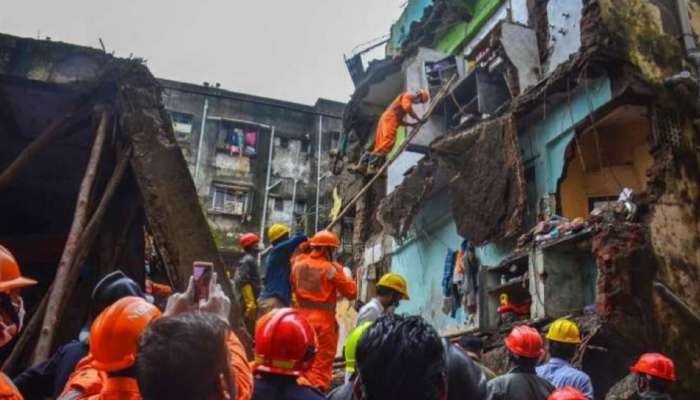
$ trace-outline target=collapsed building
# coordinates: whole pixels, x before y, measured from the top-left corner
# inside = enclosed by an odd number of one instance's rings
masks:
[[[140,59],[118,59],[102,51],[63,43],[0,35],[0,202],[2,210],[0,244],[10,249],[20,263],[23,274],[38,280],[38,285],[23,291],[27,313],[21,335],[3,349],[4,371],[11,375],[27,364],[44,360],[58,345],[76,337],[89,312],[91,291],[97,279],[118,268],[143,286],[147,243],[151,243],[158,257],[160,279],[183,291],[195,260],[212,260],[220,276],[225,276],[222,262],[202,211],[187,165],[174,136],[170,119],[162,104],[161,87]],[[234,296],[230,282],[223,278],[220,283],[230,296]],[[233,302],[233,321],[239,321],[238,306]],[[246,335],[237,327],[244,340]]]
[[[698,354],[700,339],[695,333],[700,319],[700,293],[695,282],[700,270],[700,136],[695,35],[700,31],[700,3],[696,1],[583,0],[513,1],[490,0],[411,0],[391,31],[385,59],[365,63],[360,52],[347,61],[356,89],[344,115],[346,163],[355,162],[373,134],[379,115],[400,92],[430,88],[435,110],[414,136],[401,127],[389,170],[353,205],[341,222],[343,237],[353,240],[355,271],[363,302],[373,297],[377,279],[390,270],[406,276],[412,297],[397,312],[422,315],[446,336],[477,334],[486,337],[490,352],[485,356],[493,368],[503,372],[507,358],[499,343],[513,323],[527,322],[542,328],[557,317],[575,318],[583,328],[585,342],[575,360],[593,379],[597,398],[631,398],[624,379],[633,360],[642,352],[659,350],[675,359],[680,378],[674,398],[693,399],[700,393]],[[346,204],[361,191],[363,184],[343,171],[338,193]],[[464,277],[452,276],[457,259],[464,260]],[[418,115],[423,117],[429,105],[416,105]]]

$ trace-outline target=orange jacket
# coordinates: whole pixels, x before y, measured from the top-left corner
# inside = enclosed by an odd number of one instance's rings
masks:
[[[386,155],[393,149],[396,139],[397,129],[401,126],[407,125],[403,118],[408,114],[415,116],[413,109],[413,101],[415,98],[415,94],[407,92],[398,96],[385,111],[379,119],[375,135],[375,140],[373,148],[373,153],[380,155]]]
[[[142,400],[137,380],[132,378],[116,377],[111,377],[106,380],[100,393],[99,394],[87,397],[88,400]]]
[[[78,363],[75,370],[69,378],[63,392],[57,400],[66,400],[93,399],[93,396],[99,395],[109,380],[105,372],[97,370],[92,364],[91,356],[88,355]],[[236,335],[231,330],[226,338],[226,343],[229,353],[229,358],[231,365],[231,371],[237,391],[237,395],[236,400],[250,400],[252,395],[253,385],[253,378],[252,371],[248,363],[244,347]],[[229,398],[225,393],[224,398],[228,400]]]
[[[406,92],[399,95],[390,105],[385,111],[382,116],[382,120],[386,114],[391,114],[391,117],[394,117],[400,121],[400,125],[406,125],[403,122],[403,118],[408,114],[413,114],[413,106],[416,95],[410,92]]]
[[[293,266],[291,278],[293,291],[301,308],[308,308],[310,304],[322,306],[318,308],[334,312],[338,292],[343,296],[351,300],[355,299],[357,295],[357,287],[354,281],[345,275],[341,264],[329,261],[320,250],[314,250],[307,257],[299,258]]]
[[[88,355],[78,362],[73,373],[69,377],[63,392],[58,398],[58,400],[70,400],[85,399],[91,396],[97,395],[101,392],[104,382],[107,381],[107,375],[105,372],[98,370],[92,366],[92,357]]]
[[[0,372],[0,399],[5,400],[23,400],[23,397],[15,386],[9,378],[4,374]]]

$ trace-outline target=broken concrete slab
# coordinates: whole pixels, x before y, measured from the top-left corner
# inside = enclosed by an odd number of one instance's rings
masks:
[[[484,122],[468,130],[440,140],[432,145],[440,161],[450,169],[454,176],[449,182],[448,187],[452,201],[452,212],[456,222],[459,234],[475,243],[480,243],[499,238],[511,238],[520,232],[526,203],[526,194],[524,174],[515,125],[512,115],[508,115]]]

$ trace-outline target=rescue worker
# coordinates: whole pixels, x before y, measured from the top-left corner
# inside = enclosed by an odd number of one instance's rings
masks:
[[[119,300],[104,310],[92,324],[90,334],[90,349],[91,365],[96,369],[105,373],[106,378],[99,394],[86,398],[92,400],[104,399],[117,400],[141,400],[135,365],[139,339],[151,322],[161,316],[160,309],[140,297],[126,297]]]
[[[566,319],[560,319],[555,321],[550,325],[546,337],[548,341],[549,359],[546,364],[536,367],[537,375],[545,379],[557,388],[568,386],[573,387],[584,393],[589,400],[593,400],[594,394],[592,382],[589,376],[584,372],[572,366],[570,362],[581,342],[581,337],[579,328],[574,322]]]
[[[481,359],[483,355],[483,340],[478,336],[465,335],[461,337],[457,345],[475,362],[479,365],[486,376],[487,380],[491,380],[497,376],[493,371],[481,363]]]
[[[658,353],[647,353],[641,355],[637,362],[629,369],[638,376],[637,385],[637,390],[640,400],[672,400],[668,392],[672,383],[676,381],[675,367],[673,362],[670,358]]]
[[[9,250],[0,245],[0,347],[4,347],[13,341],[18,335],[23,325],[23,321],[25,314],[23,299],[21,296],[21,289],[30,286],[35,285],[38,281],[22,276],[22,275],[17,261]],[[4,373],[0,372],[0,398],[10,400],[22,400],[23,397],[9,378]]]
[[[163,399],[174,400],[208,399],[247,400],[251,398],[253,386],[251,367],[248,363],[244,347],[234,332],[230,329],[228,319],[231,303],[217,282],[217,274],[213,272],[209,288],[209,298],[199,304],[195,304],[193,279],[191,277],[187,290],[183,293],[176,293],[169,299],[164,316],[149,326],[142,338],[138,351],[139,369],[139,383],[144,399],[149,400]]]
[[[325,396],[311,387],[298,385],[297,379],[301,374],[309,369],[315,355],[315,333],[307,321],[297,311],[290,308],[280,308],[272,311],[262,317],[257,323],[255,338],[255,359],[254,370],[255,376],[254,383],[253,400],[324,400]]]
[[[78,340],[74,340],[60,347],[49,359],[26,370],[12,380],[20,391],[28,398],[55,398],[63,392],[66,382],[80,360],[87,356],[89,349],[88,342],[90,327],[95,318],[106,308],[121,298],[129,296],[135,296],[143,298],[144,294],[139,285],[120,270],[116,270],[106,275],[96,284],[91,296],[90,314],[88,320],[80,334]],[[81,390],[80,386],[74,388]]]
[[[417,115],[413,109],[414,104],[427,103],[430,97],[427,90],[423,89],[414,92],[406,92],[399,95],[382,114],[378,122],[373,146],[370,152],[363,155],[357,165],[350,170],[361,174],[370,173],[368,174],[376,173],[376,169],[383,164],[386,157],[392,150],[395,144],[397,131],[400,126],[415,126],[421,123],[422,119]],[[406,122],[404,119],[407,114],[417,122]]]
[[[286,225],[280,224],[273,224],[268,231],[268,238],[273,247],[267,257],[264,281],[264,288],[258,300],[258,309],[259,315],[263,315],[273,309],[291,306],[291,286],[290,282],[291,268],[291,259],[298,246],[307,240],[306,236],[302,234],[296,235],[290,239],[289,235],[290,231]]]
[[[374,321],[365,321],[353,329],[348,335],[345,342],[343,350],[345,362],[345,381],[347,382],[351,380],[355,374],[356,370],[356,350],[360,339],[364,333]]]
[[[572,387],[568,386],[564,386],[564,387],[557,389],[549,396],[547,400],[587,400],[587,397],[583,393],[576,389]]]
[[[357,348],[357,374],[354,391],[355,399],[362,400],[446,400],[448,393],[448,373],[446,356],[442,341],[436,330],[421,317],[417,316],[404,317],[399,315],[390,315],[379,318],[363,333]],[[462,399],[479,399],[475,392]]]
[[[145,293],[153,297],[154,304],[158,304],[159,306],[164,305],[168,297],[173,293],[173,289],[170,285],[156,282],[152,279],[153,271],[149,263],[145,264]]]
[[[513,328],[505,340],[505,346],[509,353],[509,362],[512,367],[509,372],[488,382],[486,400],[546,400],[555,388],[547,381],[537,376],[535,367],[539,359],[544,354],[542,338],[537,330],[525,325],[521,325]]]
[[[260,275],[258,263],[258,255],[260,251],[260,238],[256,235],[252,233],[248,233],[241,236],[239,242],[245,253],[241,259],[234,278],[235,284],[242,298],[242,308],[245,312],[246,323],[250,332],[254,331],[255,322],[257,315],[257,299],[260,293],[261,285]]]
[[[291,280],[292,286],[301,315],[305,317],[316,333],[318,347],[318,351],[310,369],[302,374],[302,381],[324,392],[329,388],[332,379],[333,363],[336,351],[338,338],[338,326],[336,320],[336,302],[339,294],[353,301],[357,294],[357,288],[355,282],[344,273],[342,265],[334,260],[334,255],[339,245],[339,241],[336,235],[329,231],[320,231],[309,242],[312,249],[311,253],[297,260],[293,267]]]
[[[406,280],[399,274],[390,272],[381,277],[377,284],[377,289],[376,296],[367,303],[359,310],[355,326],[358,326],[367,321],[374,321],[383,315],[389,314],[393,314],[401,300],[410,300]]]

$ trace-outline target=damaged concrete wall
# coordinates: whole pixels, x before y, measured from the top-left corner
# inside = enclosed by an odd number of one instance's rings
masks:
[[[538,213],[542,214],[546,210],[540,204],[541,200],[557,192],[559,180],[564,170],[566,148],[574,137],[576,125],[585,120],[589,114],[612,100],[611,82],[606,78],[588,83],[585,88],[570,94],[570,98],[566,99],[558,105],[548,110],[546,115],[538,122],[527,127],[520,136],[519,141],[522,151],[522,157],[530,167],[534,167],[536,191],[538,201],[537,208]]]
[[[654,293],[652,310],[661,350],[667,352],[674,358],[679,374],[678,393],[688,393],[684,399],[697,398],[690,395],[700,396],[700,367],[697,357],[700,352],[700,337],[697,333],[700,328],[700,322],[691,314],[700,315],[700,291],[697,283],[700,278],[700,172],[700,133],[689,124],[685,124],[678,145],[670,146],[668,142],[656,152],[657,172],[649,185],[653,196],[658,198],[652,207],[649,217],[649,239],[657,262],[656,279],[671,290],[683,303],[675,303],[658,291]]]
[[[515,125],[511,114],[484,123],[472,129],[449,138],[434,145],[440,159],[454,174],[448,185],[452,203],[452,209],[460,235],[476,243],[480,243],[494,239],[511,237],[518,233],[521,227],[526,198],[526,193],[522,162]]]
[[[431,192],[433,188],[434,178],[433,174],[437,167],[436,163],[425,158],[419,162],[407,175],[400,186],[394,191],[385,197],[379,204],[377,214],[377,220],[382,226],[384,233],[398,239],[404,237],[412,225],[413,219],[415,215],[423,205],[424,200]]]

